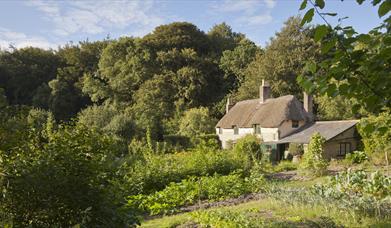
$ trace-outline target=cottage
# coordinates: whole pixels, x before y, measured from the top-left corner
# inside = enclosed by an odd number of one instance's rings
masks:
[[[347,153],[357,148],[358,138],[355,127],[358,121],[314,121],[312,96],[304,93],[304,100],[302,104],[297,98],[292,95],[288,95],[276,98],[270,98],[271,90],[269,83],[263,80],[260,89],[260,97],[256,99],[240,101],[233,106],[228,98],[226,109],[226,113],[216,126],[216,133],[221,141],[223,148],[228,148],[235,144],[236,140],[248,134],[254,134],[260,137],[263,141],[266,148],[272,152],[273,160],[281,160],[290,143],[300,143],[305,145],[309,143],[310,138],[315,132],[319,132],[327,141],[325,146],[326,156],[328,158],[343,156]]]

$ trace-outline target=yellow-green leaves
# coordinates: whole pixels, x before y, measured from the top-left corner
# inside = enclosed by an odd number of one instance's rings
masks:
[[[303,0],[300,6],[300,9],[298,10],[302,10],[306,8],[307,4],[307,0]]]
[[[328,33],[329,29],[327,25],[321,25],[317,27],[315,31],[314,38],[314,39],[316,42],[322,40],[323,37]]]
[[[303,25],[307,23],[310,23],[311,22],[314,15],[314,8],[313,8],[309,10],[308,10],[304,16],[301,22],[301,25]]]
[[[325,4],[324,0],[315,0],[316,6],[317,6],[321,9],[323,9],[325,5]]]
[[[379,6],[378,13],[379,17],[382,17],[388,13],[391,9],[391,0],[386,0]]]

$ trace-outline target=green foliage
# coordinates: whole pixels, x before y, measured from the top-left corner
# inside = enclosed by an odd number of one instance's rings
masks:
[[[311,37],[313,33],[312,28],[300,25],[300,18],[296,17],[291,17],[284,23],[284,27],[273,37],[262,55],[258,54],[253,62],[250,63],[244,73],[246,75],[243,82],[235,95],[236,100],[240,100],[254,98],[258,98],[260,82],[264,79],[270,81],[273,96],[277,97],[289,94],[294,95],[298,97],[302,97],[302,90],[296,81],[296,77],[302,73],[306,60],[318,61],[320,58],[319,47]]]
[[[303,144],[295,143],[290,143],[289,146],[288,150],[291,155],[293,156],[298,155],[302,155],[304,152]]]
[[[8,102],[12,105],[18,104],[21,105],[33,105],[33,99],[39,98],[35,96],[39,93],[41,87],[46,84],[56,76],[57,68],[61,66],[61,61],[58,55],[55,54],[53,50],[45,50],[38,48],[28,47],[19,49],[14,48],[9,51],[4,51],[0,52],[0,72],[1,76],[0,83],[0,87],[4,89]],[[42,100],[43,106],[39,108],[45,108],[48,104],[43,101]],[[35,102],[40,103],[40,101],[36,100]]]
[[[347,171],[339,174],[331,179],[328,184],[314,186],[312,191],[320,196],[330,200],[336,200],[340,202],[340,207],[345,207],[363,214],[369,214],[378,217],[388,217],[391,211],[391,203],[390,199],[391,191],[391,178],[384,175],[377,171],[373,173],[367,173],[363,171],[355,171],[348,169]]]
[[[248,135],[239,139],[238,139],[233,148],[234,153],[238,154],[239,155],[248,157],[250,160],[257,161],[261,160],[262,156],[261,143],[261,139],[260,139],[255,135]]]
[[[130,141],[131,137],[134,136],[137,128],[136,127],[131,114],[126,110],[122,110],[114,106],[108,105],[102,105],[98,106],[96,105],[92,105],[81,111],[78,115],[77,124],[80,125],[88,126],[93,129],[98,130],[102,130],[107,133],[112,134],[125,141]]]
[[[211,133],[214,131],[214,127],[216,122],[213,118],[210,117],[210,114],[208,108],[202,107],[198,108],[196,108],[190,109],[185,112],[184,112],[183,116],[180,120],[179,125],[179,133],[186,136],[191,137],[196,137],[202,135]]]
[[[290,161],[280,161],[278,164],[272,167],[273,172],[279,172],[295,170],[298,168],[298,164],[297,163],[293,163]]]
[[[132,213],[126,215],[120,210],[121,202],[117,191],[111,183],[115,175],[115,169],[113,168],[114,152],[118,150],[118,143],[110,137],[99,134],[86,128],[74,128],[67,126],[59,126],[58,130],[49,128],[45,135],[31,130],[29,137],[11,149],[0,152],[0,159],[1,175],[0,184],[3,194],[1,199],[0,210],[15,226],[72,226],[77,224],[88,226],[105,226],[112,225],[121,226],[126,224]]]
[[[247,173],[249,169],[248,162],[248,158],[229,151],[216,151],[208,147],[199,147],[190,152],[185,152],[173,154],[157,155],[152,154],[148,155],[148,148],[139,144],[132,143],[132,151],[144,153],[144,159],[140,159],[136,161],[132,161],[123,165],[121,171],[123,174],[123,191],[129,195],[134,192],[146,194],[162,189],[171,182],[178,182],[191,176],[200,176],[217,174],[225,175],[239,169]]]
[[[8,105],[8,102],[6,97],[4,93],[4,89],[0,88],[0,108],[2,108]]]
[[[340,95],[349,99],[354,98],[358,103],[352,107],[355,114],[360,108],[376,113],[380,112],[383,107],[391,107],[391,87],[389,78],[391,53],[390,48],[390,18],[387,16],[381,24],[367,33],[361,34],[357,33],[352,26],[342,27],[340,23],[333,28],[327,21],[324,15],[333,16],[337,15],[333,13],[320,13],[319,8],[324,8],[324,1],[316,1],[316,5],[310,0],[311,7],[306,13],[302,20],[302,24],[311,22],[315,12],[326,21],[326,25],[319,25],[315,30],[315,39],[318,40],[323,54],[329,56],[317,64],[312,61],[315,66],[314,70],[308,69],[298,79],[299,84],[306,90],[310,92],[315,91],[323,95],[326,94],[331,97]],[[373,7],[380,3],[378,10],[379,17],[384,17],[390,10],[390,4],[388,0],[372,1]],[[307,5],[303,2],[301,9],[305,9]],[[357,1],[360,4],[364,1]]]
[[[391,132],[390,128],[391,124],[391,113],[386,111],[376,116],[372,115],[368,117],[361,120],[358,126],[358,130],[362,138],[362,141],[364,145],[364,149],[367,154],[374,159],[379,157],[380,161],[373,161],[376,163],[382,163],[387,162],[390,156],[390,152],[391,144],[390,145],[391,137]]]
[[[368,158],[367,154],[363,151],[353,151],[353,152],[346,155],[345,159],[351,163],[354,164],[360,164],[368,160]]]
[[[358,104],[357,100],[353,98],[348,99],[343,97],[339,95],[340,96],[331,97],[327,95],[321,96],[315,96],[315,101],[318,106],[317,111],[317,117],[321,120],[339,120],[354,119],[367,114],[366,110],[360,109],[353,113],[353,106]]]
[[[303,158],[300,165],[300,169],[310,175],[319,176],[324,175],[327,171],[328,162],[323,158],[323,152],[324,154],[323,148],[325,141],[325,140],[319,133],[315,133],[311,138],[310,142],[307,149],[304,152]]]
[[[213,176],[209,176],[197,178],[193,177],[187,180],[183,180],[179,183],[172,183],[162,190],[149,195],[137,195],[128,197],[128,202],[127,206],[153,215],[160,214],[170,214],[176,212],[181,206],[194,204],[198,200],[218,201],[239,196],[251,192],[255,189],[253,186],[261,186],[265,181],[263,176],[244,178],[239,174],[234,173],[226,176],[221,176],[215,173]]]
[[[228,82],[227,88],[236,90],[241,83],[242,83],[246,76],[246,72],[245,70],[250,63],[255,60],[256,56],[261,53],[261,49],[254,44],[254,43],[247,39],[242,39],[236,48],[232,50],[228,50],[224,51],[220,60],[220,67],[225,73],[224,77]]]

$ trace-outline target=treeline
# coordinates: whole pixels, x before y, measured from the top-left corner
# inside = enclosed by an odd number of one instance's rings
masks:
[[[51,112],[57,121],[66,121],[75,120],[92,128],[103,129],[125,140],[145,138],[148,128],[153,139],[160,141],[167,135],[192,135],[200,133],[211,133],[216,120],[224,114],[226,98],[230,97],[235,101],[257,97],[261,80],[266,79],[271,82],[273,96],[292,94],[301,97],[302,91],[296,81],[297,76],[302,73],[306,60],[318,61],[322,58],[318,45],[312,40],[313,28],[300,26],[300,18],[293,17],[288,19],[283,28],[273,37],[265,48],[260,47],[240,33],[233,32],[229,25],[224,23],[216,25],[206,33],[198,29],[195,25],[185,22],[177,22],[156,27],[154,31],[143,37],[126,37],[93,42],[85,41],[75,44],[70,43],[56,50],[45,50],[33,47],[0,51],[0,85],[3,102],[13,106],[25,106]],[[340,98],[331,100],[321,95],[317,99],[319,119],[351,118],[354,116],[350,108],[351,100]],[[203,125],[194,126],[189,118],[203,118]]]

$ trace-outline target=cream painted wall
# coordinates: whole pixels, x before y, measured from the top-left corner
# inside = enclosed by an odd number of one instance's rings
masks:
[[[292,128],[292,122],[291,120],[287,120],[282,123],[278,129],[279,129],[280,134],[280,138],[282,138],[290,134],[298,129],[303,126],[306,122],[303,120],[299,121],[299,126],[296,128]]]
[[[219,130],[220,129],[216,128],[216,133],[219,137],[219,138],[222,143],[222,148],[224,149],[228,149],[230,145],[229,141],[232,141],[232,143],[235,143],[238,139],[243,137],[249,134],[254,134],[254,129],[252,128],[239,128],[239,131],[237,135],[234,134],[234,130],[232,129],[222,129],[222,133],[220,134],[219,135]],[[265,143],[266,142],[273,141],[277,141],[279,138],[279,132],[278,128],[261,128],[261,134],[259,135]]]

